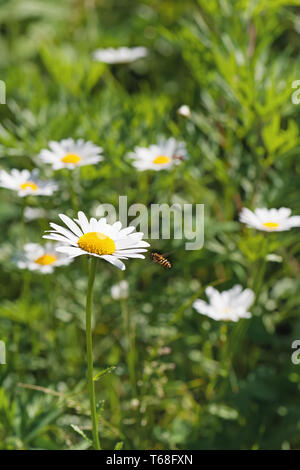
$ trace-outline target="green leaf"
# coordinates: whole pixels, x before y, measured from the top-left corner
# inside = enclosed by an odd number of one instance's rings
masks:
[[[118,442],[115,446],[114,450],[122,450],[123,448],[123,442],[119,441],[121,442]]]
[[[98,380],[106,375],[111,373],[116,367],[114,366],[110,366],[112,367],[109,367],[101,371],[95,375],[93,379],[94,381],[98,381]]]
[[[76,425],[71,424],[72,429],[78,434],[82,437],[91,445],[93,444],[92,442],[80,428]]]

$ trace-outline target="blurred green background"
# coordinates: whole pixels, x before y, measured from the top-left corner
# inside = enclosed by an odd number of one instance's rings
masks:
[[[94,361],[96,372],[114,367],[96,383],[96,391],[101,411],[100,432],[104,449],[112,449],[121,441],[124,449],[300,449],[299,365],[291,364],[292,342],[300,337],[299,229],[267,236],[241,226],[237,219],[241,207],[289,207],[299,215],[299,137],[300,105],[292,104],[292,82],[300,78],[300,0],[142,0],[46,0],[0,0],[0,79],[6,82],[7,105],[0,105],[0,168],[34,168],[38,165],[37,153],[51,141],[69,137],[90,140],[104,148],[105,161],[97,166],[82,168],[78,175],[77,194],[81,209],[91,216],[100,202],[118,205],[118,195],[128,195],[128,205],[137,202],[146,204],[180,202],[205,204],[205,242],[203,250],[185,252],[183,240],[151,241],[152,248],[172,254],[173,269],[167,271],[147,260],[129,260],[124,274],[104,262],[99,264],[95,292],[94,325]],[[13,259],[21,248],[20,231],[22,200],[11,191],[0,189],[0,337],[7,345],[7,365],[0,365],[0,449],[87,449],[89,444],[71,425],[91,436],[86,376],[84,315],[87,274],[82,258],[48,276],[18,270]],[[237,283],[253,288],[264,257],[272,252],[277,255],[276,261],[269,261],[249,322],[221,324],[197,314],[191,307],[194,298],[204,297],[202,287],[216,280],[221,291]],[[124,156],[137,145],[149,146],[162,136],[185,140],[190,158],[170,172],[137,173]],[[66,172],[54,173],[62,188],[52,197],[28,198],[27,205],[45,209],[48,217],[26,223],[26,238],[40,243],[43,230],[62,212],[74,217]],[[92,53],[96,48],[125,46],[149,47],[149,57],[131,64],[110,66],[92,61]],[[127,344],[123,323],[128,312],[135,341],[136,394],[130,383],[126,358]],[[119,302],[111,298],[110,287],[124,278],[129,282],[129,299]],[[177,115],[177,108],[185,102],[193,110],[189,119]],[[48,167],[40,166],[43,177],[53,177]]]

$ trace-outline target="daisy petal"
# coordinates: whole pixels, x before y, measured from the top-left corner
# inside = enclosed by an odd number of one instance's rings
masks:
[[[126,268],[124,264],[116,257],[111,255],[102,255],[101,257],[118,268],[122,270],[125,270]]]
[[[64,223],[70,228],[73,233],[74,233],[79,237],[81,237],[83,234],[81,230],[75,222],[67,216],[63,214],[59,214],[59,216]]]
[[[66,253],[73,256],[74,255],[84,254],[85,252],[79,248],[67,246],[58,246],[56,249],[56,251],[63,253]]]

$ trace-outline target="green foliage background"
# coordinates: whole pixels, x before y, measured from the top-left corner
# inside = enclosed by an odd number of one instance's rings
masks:
[[[111,299],[110,288],[124,276],[105,263],[99,263],[96,283],[94,317],[94,359],[96,372],[113,367],[98,380],[96,392],[101,411],[100,432],[105,449],[112,449],[121,441],[124,449],[300,449],[299,365],[291,364],[292,341],[300,338],[299,230],[264,235],[241,226],[237,220],[240,207],[289,207],[299,215],[299,135],[300,105],[291,104],[292,82],[300,78],[300,0],[145,0],[141,1],[123,0],[1,0],[0,5],[0,78],[6,82],[7,104],[0,106],[0,167],[33,169],[38,163],[36,156],[50,141],[68,137],[89,139],[104,148],[105,161],[97,166],[81,168],[76,189],[80,208],[91,215],[99,202],[118,205],[118,195],[128,195],[128,205],[139,201],[146,204],[178,201],[205,204],[205,244],[203,250],[184,252],[184,240],[158,241],[154,248],[172,252],[173,269],[166,271],[148,261],[128,261],[124,277],[130,282],[130,299],[120,303]],[[91,436],[85,364],[84,310],[87,279],[86,266],[79,258],[69,267],[56,269],[54,277],[19,271],[12,259],[21,246],[20,229],[22,202],[13,192],[0,189],[0,338],[7,344],[7,365],[0,365],[0,449],[86,449],[90,445],[76,430]],[[254,288],[257,294],[252,320],[224,325],[198,315],[191,307],[194,298],[204,297],[202,288],[212,281],[219,281],[218,289],[226,289],[237,283]],[[137,145],[150,145],[163,135],[186,141],[190,158],[170,172],[136,173],[124,156]],[[50,218],[27,223],[26,239],[39,242],[50,220],[56,221],[60,211],[74,217],[66,172],[55,173],[62,189],[55,196],[27,200],[30,206],[44,208]],[[97,47],[148,46],[150,57],[127,66],[109,66],[92,61],[91,54]],[[137,396],[130,385],[126,356],[127,342],[122,323],[127,310],[135,332]],[[183,102],[193,109],[190,120],[179,116],[176,111]],[[269,261],[264,273],[262,259],[275,252],[283,261]],[[44,177],[52,176],[49,168],[40,167]]]

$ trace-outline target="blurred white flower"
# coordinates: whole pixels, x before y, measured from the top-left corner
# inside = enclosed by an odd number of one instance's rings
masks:
[[[250,289],[242,290],[242,286],[236,285],[231,289],[220,293],[211,286],[206,289],[205,292],[210,302],[208,303],[198,298],[193,304],[193,306],[197,311],[198,313],[206,315],[214,320],[233,321],[237,321],[241,318],[251,318],[251,313],[247,311],[254,301],[254,292]]]
[[[120,283],[116,284],[111,287],[111,295],[114,300],[124,299],[128,298],[129,292],[129,285],[127,281],[126,280],[122,280]]]
[[[280,263],[284,261],[283,260],[282,256],[272,253],[271,253],[266,256],[267,261],[276,262]]]
[[[38,179],[39,171],[36,169],[31,172],[27,170],[22,170],[12,169],[10,173],[4,170],[0,170],[0,187],[1,187],[17,191],[18,195],[21,197],[25,197],[30,195],[43,196],[51,196],[58,187],[57,183],[53,181],[42,181]]]
[[[148,243],[142,240],[143,232],[135,232],[135,227],[132,226],[122,229],[122,224],[118,221],[111,225],[107,223],[105,218],[96,219],[92,217],[89,222],[84,213],[80,211],[78,214],[78,219],[71,219],[67,216],[63,214],[59,214],[60,219],[65,223],[68,229],[54,223],[49,223],[53,230],[42,238],[44,238],[62,242],[62,246],[58,246],[56,250],[62,253],[66,253],[72,258],[82,255],[91,255],[105,260],[122,270],[125,270],[125,266],[121,259],[136,258],[145,258],[141,253],[147,251]]]
[[[103,160],[103,156],[101,154],[103,149],[88,141],[84,141],[82,138],[75,141],[71,138],[64,139],[59,142],[51,141],[49,143],[50,150],[44,149],[40,152],[39,156],[43,162],[51,164],[54,170],[58,170],[63,168],[72,169],[82,166],[95,164]]]
[[[24,211],[24,217],[27,222],[34,220],[41,218],[45,218],[47,216],[47,212],[43,209],[39,208],[35,208],[29,207],[27,206]]]
[[[239,218],[241,222],[246,224],[249,227],[254,228],[258,230],[270,232],[286,231],[294,227],[300,227],[300,216],[291,216],[291,209],[283,207],[279,209],[271,208],[273,209],[259,208],[255,209],[254,212],[244,207],[240,213]]]
[[[35,243],[29,243],[24,246],[24,253],[17,260],[17,266],[21,269],[28,269],[32,271],[38,271],[44,274],[48,274],[53,272],[56,267],[64,265],[68,265],[73,260],[65,254],[60,253],[56,253],[55,249],[57,244],[49,242],[44,245],[42,245]]]
[[[140,171],[149,170],[160,171],[158,170],[168,169],[178,164],[187,157],[187,153],[185,143],[176,141],[173,137],[168,139],[160,139],[157,145],[152,145],[148,148],[144,147],[136,147],[128,156],[132,161],[133,166]]]
[[[186,105],[183,105],[179,107],[177,111],[180,116],[185,117],[189,117],[191,116],[191,112],[190,107]]]
[[[148,50],[144,47],[134,47],[130,48],[126,47],[121,47],[119,48],[114,48],[98,49],[93,52],[93,57],[96,61],[103,62],[109,64],[128,63],[133,62],[139,59],[147,56]]]

